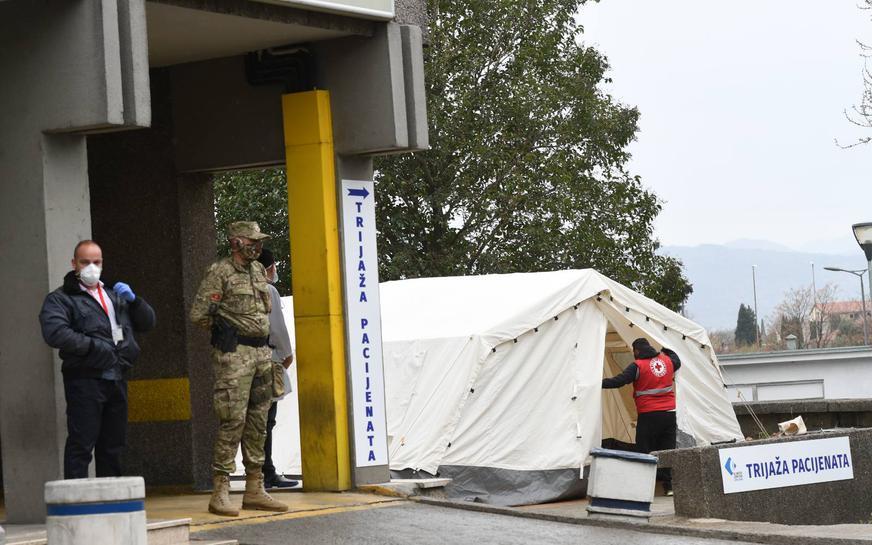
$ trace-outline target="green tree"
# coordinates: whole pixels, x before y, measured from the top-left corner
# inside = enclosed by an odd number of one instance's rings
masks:
[[[581,42],[582,30],[575,17],[584,0],[430,0],[430,42],[425,59],[431,151],[379,158],[377,164],[380,273],[383,280],[413,277],[515,272],[592,267],[678,310],[692,290],[677,260],[656,254],[658,244],[653,235],[653,222],[662,207],[658,199],[624,168],[629,158],[627,146],[635,138],[639,112],[614,100],[606,91],[608,64],[604,56]]]
[[[256,221],[264,232],[272,237],[264,245],[274,253],[277,265],[278,280],[276,287],[281,295],[291,295],[289,233],[287,198],[287,189],[284,170],[278,168],[228,172],[217,174],[214,178],[215,212],[217,231],[218,255],[229,255],[229,247],[227,239],[227,226],[234,221]]]
[[[656,268],[646,277],[643,289],[644,294],[676,312],[684,312],[687,298],[693,293],[693,288],[683,274],[681,261],[672,257],[656,255],[654,259]]]
[[[737,325],[735,331],[735,341],[737,346],[750,346],[757,343],[757,338],[756,315],[751,307],[740,303],[737,320]]]

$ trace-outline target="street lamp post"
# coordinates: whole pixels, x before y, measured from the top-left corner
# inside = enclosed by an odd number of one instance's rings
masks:
[[[820,309],[818,309],[817,292],[816,288],[815,271],[815,266],[814,261],[810,262],[811,266],[812,277],[813,299],[813,308],[819,311],[820,313]],[[815,331],[815,335],[818,346],[820,346],[821,336],[821,331]],[[817,327],[814,329],[818,329]]]
[[[752,280],[754,301],[755,323],[755,328],[757,340],[758,347],[762,347],[762,341],[760,332],[758,311],[757,302],[756,279],[756,265],[752,265]]]
[[[872,222],[866,222],[852,225],[853,232],[858,243],[863,250],[867,260],[867,270],[872,270]],[[872,299],[872,272],[868,278],[870,290],[870,299]]]
[[[824,267],[824,269],[829,271],[844,272],[852,274],[858,277],[860,281],[863,318],[864,332],[864,344],[869,346],[868,329],[868,320],[866,308],[866,302],[863,275],[867,273],[867,269],[857,270],[850,270],[833,267]]]

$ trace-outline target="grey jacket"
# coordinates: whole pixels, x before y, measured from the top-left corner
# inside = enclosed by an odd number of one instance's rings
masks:
[[[271,310],[269,316],[270,327],[269,332],[269,339],[270,345],[273,349],[272,359],[276,362],[282,362],[289,356],[293,355],[293,349],[282,310],[282,304],[280,295],[275,287],[271,284],[268,285],[271,299]]]

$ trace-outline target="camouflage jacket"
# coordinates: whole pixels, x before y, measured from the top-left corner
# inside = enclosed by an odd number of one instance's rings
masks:
[[[264,267],[256,260],[246,267],[235,263],[230,256],[215,262],[208,268],[195,297],[189,316],[193,322],[207,329],[211,327],[213,315],[220,316],[237,329],[239,335],[254,337],[266,337],[269,333],[269,313],[271,309],[271,300]]]

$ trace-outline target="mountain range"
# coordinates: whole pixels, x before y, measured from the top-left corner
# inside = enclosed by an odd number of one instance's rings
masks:
[[[851,237],[846,241],[823,241],[802,246],[817,251],[801,251],[771,241],[743,239],[720,245],[708,244],[693,246],[663,246],[660,253],[678,258],[683,262],[685,274],[695,289],[686,306],[686,315],[708,329],[735,329],[739,304],[754,305],[754,294],[751,265],[756,265],[756,286],[758,313],[766,322],[789,289],[811,286],[813,272],[817,289],[830,282],[838,287],[838,300],[858,300],[861,294],[858,277],[846,273],[826,271],[827,266],[848,269],[865,269],[867,265],[863,253]],[[867,288],[869,283],[864,276],[864,283]]]

